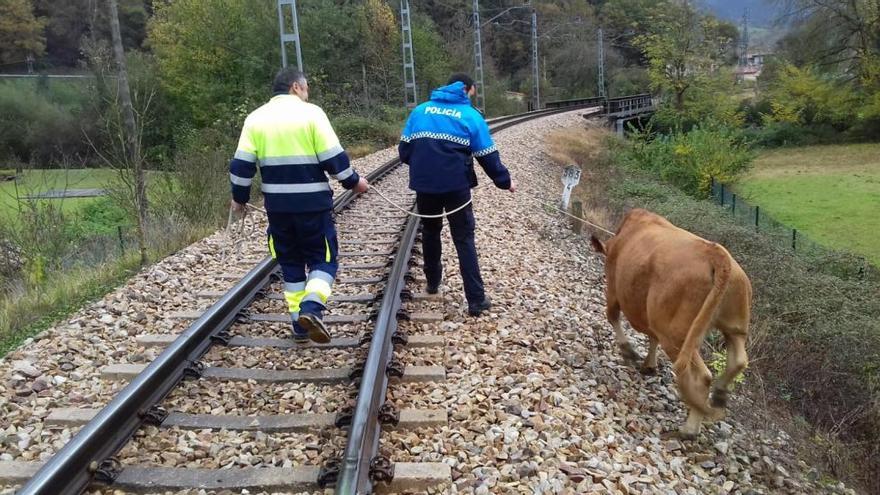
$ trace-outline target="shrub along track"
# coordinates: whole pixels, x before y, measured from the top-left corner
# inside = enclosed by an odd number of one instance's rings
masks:
[[[340,494],[369,489],[373,479],[392,479],[391,490],[409,490],[449,480],[449,466],[441,463],[395,464],[375,457],[379,436],[377,417],[399,429],[446,423],[445,410],[381,410],[389,375],[404,381],[443,380],[445,373],[442,365],[404,366],[391,361],[392,342],[407,344],[405,336],[395,332],[398,316],[414,323],[440,321],[440,315],[412,311],[398,315],[403,286],[418,222],[394,210],[372,194],[354,201],[352,194],[342,194],[336,202],[341,238],[341,275],[328,321],[336,338],[327,346],[311,346],[292,353],[286,335],[288,325],[273,260],[263,260],[227,293],[201,290],[197,298],[221,298],[206,311],[168,313],[170,320],[197,319],[178,339],[174,327],[158,326],[149,334],[118,324],[127,306],[102,315],[98,320],[125,335],[131,334],[144,352],[132,355],[134,363],[111,363],[101,368],[98,376],[110,380],[132,380],[105,409],[39,407],[37,413],[45,419],[39,435],[55,428],[67,433],[53,442],[57,448],[75,428],[83,429],[35,475],[22,493],[77,493],[95,479],[115,482],[115,487],[139,491],[196,488],[312,490],[339,477]],[[40,364],[25,360],[14,361],[11,388],[23,398],[69,381],[60,373],[38,383],[45,368],[70,371],[78,367],[70,361]],[[387,190],[405,191],[405,175],[391,161],[369,175]],[[13,483],[34,473],[37,463],[22,463],[16,460],[0,464],[0,475]],[[328,412],[350,403],[343,383],[353,379],[362,382],[352,417]],[[339,474],[335,471],[331,458],[345,446],[345,435],[334,435],[332,425],[352,424]],[[442,345],[442,337],[409,338],[409,352],[418,357],[418,349]],[[363,371],[352,349],[367,341],[371,320],[376,324]],[[224,396],[243,401],[259,397],[230,415],[217,398]],[[33,441],[15,426],[10,424],[17,449],[25,454]],[[496,129],[558,111],[550,111],[494,121]],[[262,447],[288,445],[270,459],[253,453],[255,441]],[[256,417],[267,404],[277,403],[284,414]],[[144,464],[182,465],[187,468],[137,468]],[[172,390],[182,377],[204,378]],[[412,204],[412,196],[398,192],[395,201]],[[242,465],[276,466],[233,470],[219,468]],[[153,349],[167,347],[148,367]],[[215,393],[206,383],[220,382],[221,395]],[[163,401],[176,411],[169,414],[157,405]],[[142,322],[147,317],[136,313],[129,321]],[[117,348],[112,358],[124,358],[127,353]],[[240,278],[238,274],[223,274],[220,279]],[[378,310],[372,313],[369,306],[381,300]],[[114,460],[104,460],[126,445]],[[292,385],[312,387],[308,394]],[[426,297],[415,295],[411,307]],[[325,368],[328,363],[340,363],[342,367]],[[162,271],[159,277],[166,281],[171,275]],[[288,414],[295,409],[305,410],[305,414]],[[318,464],[331,467],[319,473]],[[293,463],[311,466],[292,468]]]

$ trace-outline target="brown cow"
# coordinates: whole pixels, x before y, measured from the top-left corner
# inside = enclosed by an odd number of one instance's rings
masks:
[[[643,373],[656,372],[658,342],[673,362],[680,394],[690,410],[686,422],[680,429],[681,437],[692,438],[699,434],[702,421],[714,421],[723,418],[730,384],[747,366],[746,343],[750,318],[751,284],[746,274],[725,248],[677,227],[661,216],[645,210],[636,209],[627,213],[616,235],[604,244],[593,235],[591,242],[595,250],[606,255],[606,314],[615,331],[615,340],[626,360],[634,362],[640,359],[622,330],[620,320],[621,309],[633,328],[647,335],[650,339],[649,352],[642,366]],[[698,352],[705,335],[712,327],[719,329],[725,337],[727,350],[727,367],[712,391],[711,405],[707,401],[713,376]]]

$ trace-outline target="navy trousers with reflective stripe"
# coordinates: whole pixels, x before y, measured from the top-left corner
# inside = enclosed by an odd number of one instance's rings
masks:
[[[270,251],[281,267],[285,284],[285,295],[291,313],[297,315],[301,309],[305,312],[319,313],[325,305],[338,269],[338,242],[331,210],[312,213],[268,213],[269,226],[268,231]]]
[[[459,260],[459,266],[461,273],[466,297],[469,304],[477,304],[483,301],[485,297],[484,285],[481,277],[474,236],[475,220],[471,204],[447,218]],[[441,243],[442,218],[435,219],[423,219],[422,241],[423,245],[424,271],[428,285],[438,285],[442,278]],[[437,194],[417,193],[416,200],[419,214],[434,215],[457,209],[471,198],[471,193],[469,189],[461,191]]]

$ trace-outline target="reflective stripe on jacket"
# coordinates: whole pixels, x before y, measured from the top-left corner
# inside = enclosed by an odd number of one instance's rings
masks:
[[[402,134],[398,148],[401,160],[410,166],[410,189],[424,193],[442,193],[465,190],[477,185],[472,163],[472,156],[476,159],[498,188],[506,189],[510,187],[510,174],[502,163],[485,121],[480,113],[473,108],[461,82],[456,83],[433,90],[430,101],[417,106],[411,113]]]
[[[327,175],[339,180],[344,188],[350,189],[356,185],[360,178],[351,165],[325,113],[318,106],[304,102],[295,95],[277,95],[248,116],[243,127],[237,150],[230,164],[230,177],[233,199],[242,204],[248,202],[253,178],[259,165],[266,210],[271,212],[300,213],[332,209],[332,194]]]

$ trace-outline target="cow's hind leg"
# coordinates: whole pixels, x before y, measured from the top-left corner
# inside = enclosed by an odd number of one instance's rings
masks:
[[[648,353],[640,369],[640,373],[647,375],[654,375],[657,371],[657,356],[658,342],[654,337],[649,337],[649,348]]]
[[[726,367],[724,373],[719,377],[714,386],[711,397],[711,404],[713,407],[722,408],[726,407],[731,384],[739,374],[743,372],[747,366],[748,360],[745,348],[746,340],[746,336],[739,334],[725,334],[727,349]]]
[[[698,353],[693,356],[691,364],[675,377],[683,400],[689,408],[689,414],[687,420],[680,430],[682,438],[691,439],[696,437],[700,432],[702,421],[712,422],[723,418],[725,410],[713,408],[708,406],[709,391],[712,381],[712,374]]]
[[[606,310],[606,315],[614,330],[615,342],[619,349],[624,360],[635,367],[641,358],[632,345],[622,328],[620,317],[620,307],[615,300],[609,298]]]

